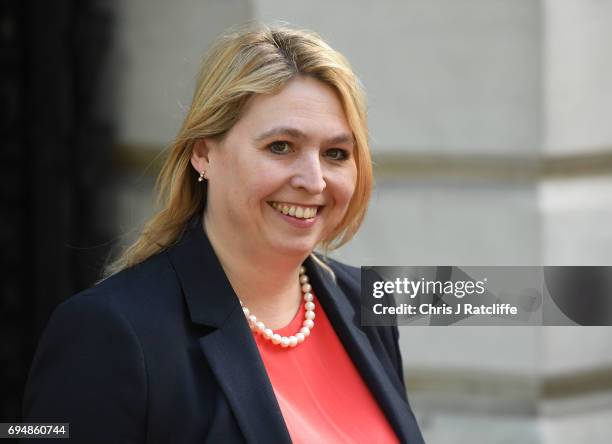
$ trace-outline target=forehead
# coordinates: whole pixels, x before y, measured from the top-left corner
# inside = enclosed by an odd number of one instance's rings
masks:
[[[277,127],[295,128],[310,138],[327,138],[331,135],[348,134],[352,133],[348,124],[342,104],[335,89],[325,83],[310,77],[299,76],[289,81],[277,94],[257,94],[252,97],[245,107],[243,114],[232,130],[242,133],[247,133],[255,138]]]

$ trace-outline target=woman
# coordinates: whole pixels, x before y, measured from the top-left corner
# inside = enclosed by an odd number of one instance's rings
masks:
[[[113,266],[114,275],[62,304],[52,316],[35,356],[24,400],[24,421],[69,422],[72,440],[89,443],[300,442],[423,442],[406,397],[396,327],[359,327],[360,270],[312,253],[317,245],[328,251],[350,240],[364,218],[372,180],[364,100],[357,80],[346,60],[313,33],[281,27],[271,28],[261,25],[226,34],[216,42],[204,61],[191,107],[159,177],[162,208],[145,227],[141,236]]]

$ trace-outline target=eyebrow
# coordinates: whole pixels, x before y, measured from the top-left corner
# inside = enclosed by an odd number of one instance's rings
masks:
[[[257,136],[254,140],[257,143],[275,136],[289,136],[296,139],[300,139],[304,140],[309,138],[307,134],[297,128],[284,126],[279,126],[266,131]],[[323,144],[339,144],[346,143],[355,144],[354,137],[351,135],[346,133],[342,133],[323,140]]]

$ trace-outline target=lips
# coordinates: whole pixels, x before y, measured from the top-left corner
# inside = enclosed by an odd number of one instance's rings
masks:
[[[272,201],[274,202],[268,202],[272,208],[281,213],[299,219],[311,219],[315,217],[322,206],[315,206],[301,205],[290,203],[278,202]]]

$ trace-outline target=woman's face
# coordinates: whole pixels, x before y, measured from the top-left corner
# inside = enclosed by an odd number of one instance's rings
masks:
[[[206,168],[208,181],[207,205],[205,222],[207,231],[229,245],[239,244],[249,252],[272,251],[287,255],[306,255],[341,222],[355,188],[357,171],[354,156],[354,140],[340,101],[333,88],[324,83],[309,77],[297,77],[286,84],[280,92],[274,95],[256,95],[247,103],[243,115],[222,140],[207,139],[194,148],[193,165],[199,172]]]

